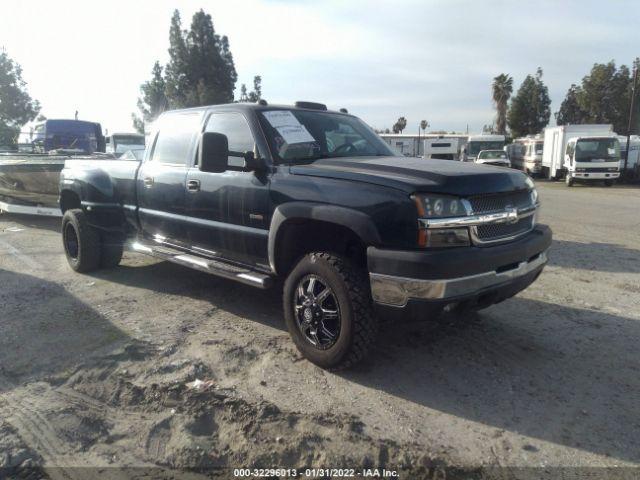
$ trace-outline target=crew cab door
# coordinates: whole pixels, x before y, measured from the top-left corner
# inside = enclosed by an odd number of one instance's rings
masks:
[[[269,175],[265,172],[246,171],[244,158],[240,154],[255,150],[255,137],[244,115],[239,112],[213,112],[206,122],[205,131],[220,133],[227,136],[230,153],[228,171],[221,173],[201,172],[196,164],[188,171],[186,180],[187,190],[186,204],[187,214],[190,218],[188,231],[190,243],[194,251],[203,255],[222,258],[259,267],[268,268],[268,231],[270,218]]]
[[[185,203],[186,191],[185,184],[187,169],[195,155],[195,142],[201,125],[202,111],[198,112],[183,112],[167,114],[159,120],[159,127],[150,152],[141,166],[138,175],[136,188],[138,197],[139,217],[143,236],[164,244],[186,248],[189,246],[189,238],[186,226],[186,212]]]

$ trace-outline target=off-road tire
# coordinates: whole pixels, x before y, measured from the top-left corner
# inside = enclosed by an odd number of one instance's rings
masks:
[[[62,231],[63,245],[68,262],[72,269],[80,273],[85,273],[93,271],[99,268],[101,259],[101,241],[99,233],[96,229],[89,224],[85,212],[81,209],[70,209],[65,212],[62,221]],[[73,251],[71,235],[74,233],[77,245],[77,249]]]
[[[106,233],[101,236],[102,247],[100,261],[100,268],[113,268],[120,264],[123,254],[123,245],[120,239],[115,235]]]
[[[301,259],[286,278],[283,290],[283,302],[286,323],[290,334],[296,346],[303,356],[313,363],[325,369],[338,370],[349,368],[364,359],[375,341],[377,333],[377,320],[373,311],[373,306],[367,272],[353,264],[347,259],[335,254],[324,252],[309,253]],[[316,275],[326,281],[333,291],[339,304],[341,328],[336,343],[326,350],[320,350],[306,340],[298,325],[294,308],[294,296],[299,283],[306,275]]]

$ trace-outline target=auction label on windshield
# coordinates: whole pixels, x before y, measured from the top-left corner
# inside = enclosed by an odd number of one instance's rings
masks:
[[[302,469],[290,468],[239,468],[234,470],[234,477],[239,478],[299,478],[303,479],[330,478],[336,479],[351,478],[400,478],[398,471],[392,469],[380,468],[306,468]]]
[[[286,110],[281,110],[277,111],[266,111],[261,113],[267,120],[278,132],[287,144],[291,144],[315,142],[315,139],[290,111]]]

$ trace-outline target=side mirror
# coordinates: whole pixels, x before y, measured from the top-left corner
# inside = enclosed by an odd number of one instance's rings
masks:
[[[213,132],[205,132],[201,134],[198,153],[198,161],[199,169],[204,172],[217,173],[225,172],[228,168],[228,156],[229,158],[228,141],[226,135]]]

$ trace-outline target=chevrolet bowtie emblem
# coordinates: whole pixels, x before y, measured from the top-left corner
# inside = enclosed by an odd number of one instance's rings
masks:
[[[515,207],[506,207],[505,211],[507,214],[507,218],[506,223],[513,224],[517,223],[518,221],[518,209]]]

